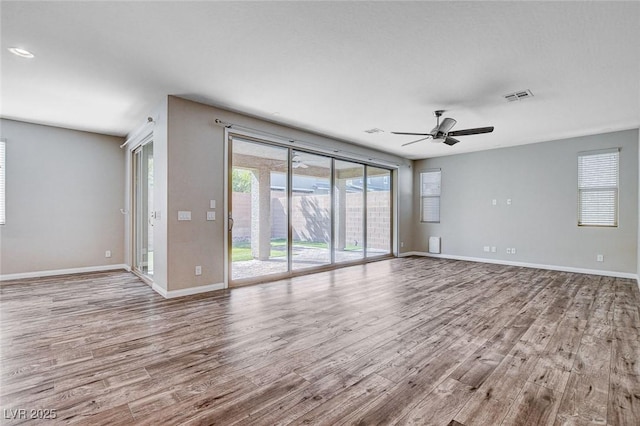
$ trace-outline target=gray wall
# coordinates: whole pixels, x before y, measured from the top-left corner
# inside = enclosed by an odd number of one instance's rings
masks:
[[[0,136],[6,140],[6,224],[0,227],[1,254],[0,271],[1,275],[124,264],[124,221],[120,209],[124,207],[124,184],[125,180],[124,153],[118,146],[124,141],[120,138],[2,119]],[[112,258],[105,258],[105,250],[111,250]]]
[[[416,161],[414,169],[415,231],[414,250],[422,252],[428,251],[428,236],[442,236],[442,253],[448,255],[628,273],[638,273],[638,162],[638,129],[631,130],[465,154]],[[577,152],[611,147],[621,147],[620,159],[619,228],[577,227]],[[441,224],[419,223],[419,173],[430,168],[442,168]],[[497,253],[484,253],[483,246],[497,246]],[[505,254],[508,247],[516,247],[516,254]],[[604,254],[604,262],[596,262],[596,254]],[[497,199],[497,206],[492,205],[492,199]],[[512,204],[507,206],[507,199],[512,199]],[[471,139],[462,143],[474,143]]]

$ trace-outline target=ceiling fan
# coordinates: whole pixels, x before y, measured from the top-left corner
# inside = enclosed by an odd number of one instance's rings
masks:
[[[437,143],[442,142],[451,146],[459,142],[460,141],[452,137],[455,136],[462,136],[486,133],[490,133],[494,130],[494,126],[460,130],[454,131],[450,131],[456,123],[457,121],[451,118],[444,118],[441,124],[440,122],[440,118],[445,111],[443,110],[437,110],[433,113],[437,118],[437,125],[432,129],[430,133],[418,133],[396,132],[390,132],[394,134],[424,136],[423,138],[406,143],[401,146],[405,146],[431,138]]]
[[[308,168],[308,165],[304,163],[302,157],[298,154],[294,154],[292,158],[292,166],[294,169],[297,168]]]

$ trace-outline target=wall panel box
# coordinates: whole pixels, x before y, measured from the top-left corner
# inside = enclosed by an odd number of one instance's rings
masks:
[[[439,254],[441,251],[440,247],[441,243],[441,241],[440,237],[430,237],[429,240],[429,253]]]

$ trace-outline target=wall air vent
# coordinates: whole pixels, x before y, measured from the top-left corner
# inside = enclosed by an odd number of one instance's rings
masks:
[[[371,134],[382,133],[385,131],[378,128],[373,128],[371,129],[365,130],[365,132]]]
[[[531,91],[527,89],[528,90],[524,90],[511,93],[504,95],[504,98],[509,102],[517,101],[533,97],[533,95]]]

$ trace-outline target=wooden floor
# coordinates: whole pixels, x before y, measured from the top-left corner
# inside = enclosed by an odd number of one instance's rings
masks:
[[[28,417],[56,413],[53,423],[116,424],[321,424],[520,425],[569,424],[640,425],[640,295],[635,280],[603,277],[505,266],[416,257],[389,260],[267,284],[166,301],[132,275],[123,271],[15,281],[1,286],[2,424],[19,424],[22,408]]]

